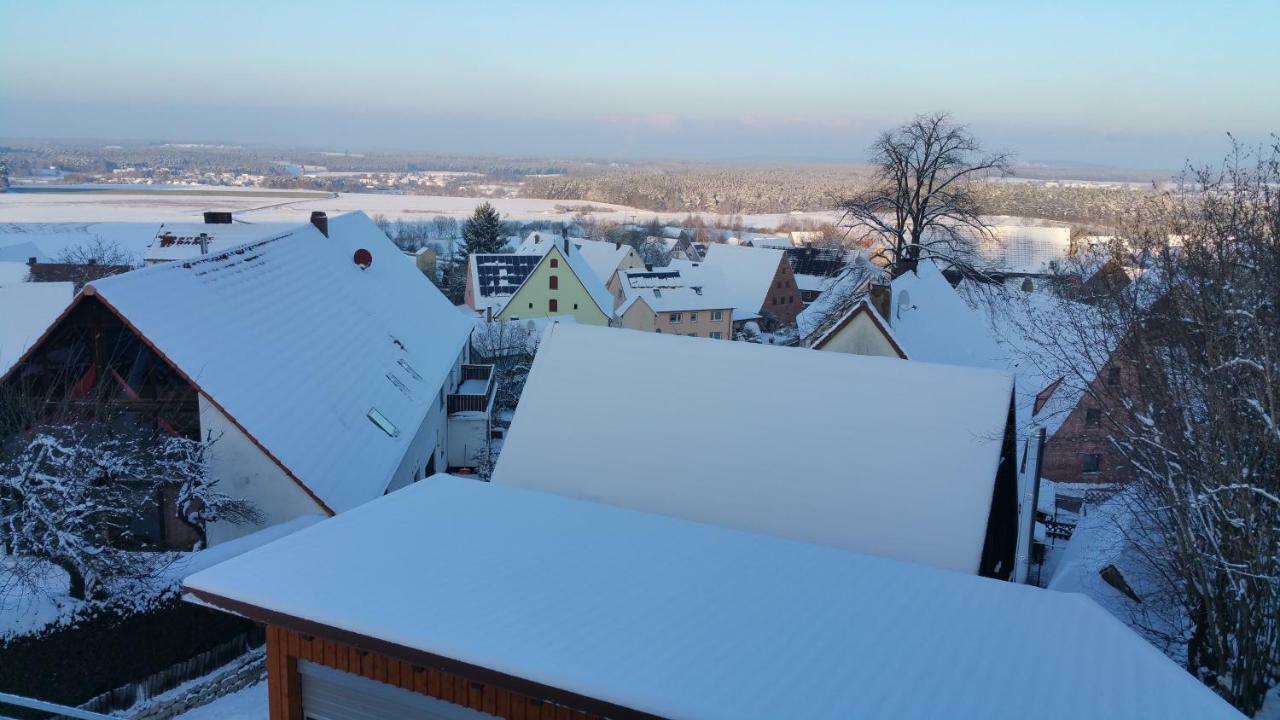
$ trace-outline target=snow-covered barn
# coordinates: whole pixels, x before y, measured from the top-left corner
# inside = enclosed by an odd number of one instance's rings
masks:
[[[487,442],[487,421],[481,433],[471,432],[473,415],[492,409],[492,381],[488,366],[468,366],[468,338],[474,322],[462,316],[364,214],[353,213],[295,226],[262,239],[187,260],[155,265],[89,284],[44,336],[2,381],[18,392],[51,392],[71,398],[102,397],[134,419],[170,433],[209,441],[209,471],[226,494],[251,500],[270,526],[303,515],[340,513],[451,465],[465,465],[451,446],[465,438],[471,457]],[[207,529],[212,544],[252,531],[252,527],[216,524]],[[171,524],[160,520],[150,540],[160,545],[182,545]],[[454,412],[467,419],[452,433]]]
[[[551,326],[544,335],[492,481],[973,573],[1006,578],[1012,565],[1016,517],[1015,476],[1010,377],[992,371],[648,333],[625,333],[581,326]]]
[[[185,589],[193,600],[266,623],[270,719],[329,718],[697,718],[703,720],[754,718],[978,718],[1010,720],[1042,707],[1063,718],[1216,719],[1241,717],[1226,702],[1087,598],[512,487],[437,475],[404,491],[307,528],[186,578]],[[606,475],[629,463],[625,456],[597,469]]]

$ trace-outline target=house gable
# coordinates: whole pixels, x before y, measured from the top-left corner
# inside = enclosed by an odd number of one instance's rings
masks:
[[[502,320],[565,316],[572,316],[577,323],[595,325],[608,325],[612,308],[601,308],[557,245],[547,250],[538,263],[503,307],[498,316]]]
[[[906,354],[882,320],[865,300],[860,302],[835,325],[812,345],[812,349],[863,355],[868,355],[908,359]]]

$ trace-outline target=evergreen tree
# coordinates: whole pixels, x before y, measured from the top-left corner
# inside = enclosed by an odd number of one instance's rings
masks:
[[[486,202],[476,207],[473,216],[466,221],[462,229],[462,242],[458,249],[463,262],[467,256],[474,253],[497,253],[502,251],[505,243],[503,223],[499,214],[490,203]]]

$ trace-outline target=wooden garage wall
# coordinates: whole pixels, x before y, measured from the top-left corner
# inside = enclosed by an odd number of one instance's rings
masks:
[[[604,720],[601,716],[590,714],[493,685],[474,681],[455,674],[401,660],[322,638],[306,635],[273,625],[267,625],[268,698],[271,720],[301,720],[301,698],[297,661],[305,660],[512,720]]]

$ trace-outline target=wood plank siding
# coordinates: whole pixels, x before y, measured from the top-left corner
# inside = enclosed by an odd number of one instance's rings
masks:
[[[510,720],[604,720],[604,716],[593,714],[542,698],[538,698],[489,682],[476,681],[442,669],[418,664],[339,642],[298,632],[276,625],[267,625],[268,704],[270,720],[302,720],[301,692],[298,662],[308,661]]]

